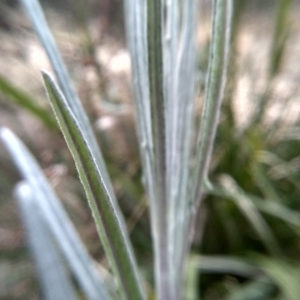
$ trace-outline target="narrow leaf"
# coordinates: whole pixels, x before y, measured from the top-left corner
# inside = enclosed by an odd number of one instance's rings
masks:
[[[252,201],[256,208],[263,213],[270,215],[281,220],[292,227],[297,234],[300,234],[300,213],[290,209],[282,204],[277,202],[270,199],[265,200],[257,196],[246,193],[243,193],[243,197],[247,197],[248,201]],[[239,198],[238,194],[232,195],[234,194],[230,194],[225,190],[224,190],[219,187],[212,185],[207,190],[208,193],[219,197],[235,197]]]
[[[207,74],[204,101],[200,127],[198,134],[196,149],[195,166],[191,172],[190,179],[191,184],[187,202],[189,218],[183,230],[185,240],[184,244],[186,248],[182,253],[188,253],[196,220],[197,212],[201,202],[204,187],[204,183],[208,176],[208,170],[213,148],[219,117],[221,105],[224,96],[224,92],[227,76],[228,63],[230,47],[233,9],[233,0],[213,0],[213,6],[212,29],[212,41],[210,47],[210,54],[209,65]]]
[[[277,0],[276,7],[276,12],[273,37],[271,45],[270,53],[269,72],[269,76],[271,79],[279,73],[281,67],[286,46],[287,46],[287,40],[290,28],[290,17],[293,1],[294,0]]]
[[[43,77],[48,96],[58,121],[67,143],[75,161],[80,178],[85,189],[97,228],[105,249],[114,271],[118,278],[123,296],[127,299],[144,299],[143,291],[141,286],[136,264],[122,216],[119,208],[116,202],[110,196],[102,176],[101,171],[96,164],[88,143],[75,117],[63,96],[49,75],[43,71]]]
[[[158,205],[156,195],[155,172],[154,167],[152,125],[151,117],[150,100],[149,88],[148,67],[147,31],[147,0],[142,0],[138,1],[134,0],[124,0],[124,12],[126,24],[126,34],[129,50],[131,55],[132,77],[132,86],[134,95],[137,129],[138,134],[141,160],[143,167],[143,180],[148,194],[150,211],[151,223],[154,241],[159,234],[159,229],[157,220],[158,218],[155,213],[156,207]]]
[[[283,295],[283,299],[290,300],[298,300],[300,293],[300,287],[299,283],[300,279],[300,275],[299,266],[290,264],[279,260],[263,259],[261,262],[262,267],[267,274],[271,277],[281,290]]]
[[[38,0],[20,0],[27,14],[30,19],[37,34],[46,52],[59,83],[60,86],[72,111],[76,117],[82,129],[85,134],[96,162],[102,170],[102,175],[111,197],[115,197],[112,186],[106,167],[102,154],[98,147],[97,142],[87,116],[77,95],[72,84],[64,63],[50,31]]]
[[[224,299],[229,300],[260,300],[271,299],[271,297],[274,292],[275,288],[273,284],[271,282],[267,281],[265,282],[261,280],[256,280],[250,282],[243,285],[239,288],[235,288],[232,292],[231,290],[230,294]]]
[[[0,131],[0,137],[3,141],[13,160],[22,175],[30,185],[36,196],[37,202],[50,231],[57,241],[79,284],[89,300],[108,299],[107,294],[100,280],[97,272],[78,235],[73,225],[67,215],[60,202],[52,190],[34,158],[18,138],[8,129],[2,128]]]
[[[279,254],[280,250],[277,242],[270,228],[267,223],[261,215],[258,209],[252,201],[245,194],[237,185],[231,177],[224,175],[222,178],[222,184],[225,188],[219,189],[211,185],[207,190],[220,197],[224,197],[234,202],[248,220],[251,225],[260,237],[262,241],[265,245],[269,252],[275,254]]]
[[[66,299],[75,300],[76,296],[66,269],[62,260],[58,252],[57,246],[44,221],[36,200],[33,191],[28,183],[22,182],[16,186],[15,192],[21,213],[22,219],[26,229],[27,237],[29,244],[36,266],[38,273],[38,278],[41,283],[42,288],[45,299],[49,300]]]
[[[155,176],[153,162],[153,145],[152,128],[150,104],[148,68],[148,56],[147,41],[146,14],[147,0],[135,1],[137,0],[125,0],[124,7],[124,12],[125,16],[127,41],[131,56],[132,73],[132,77],[136,116],[137,126],[137,131],[139,139],[140,154],[143,167],[143,179],[148,194],[149,200],[151,223],[154,239],[159,234],[157,225],[156,216],[153,212],[157,203],[155,193]]]
[[[250,278],[254,278],[262,274],[262,270],[257,266],[242,259],[237,258],[233,257],[211,256],[201,256],[197,255],[192,257],[192,263],[193,267],[200,268],[201,272],[208,273],[222,273],[236,275]]]
[[[231,33],[231,28],[233,5],[232,0],[214,0],[212,35],[212,41],[210,49],[210,56],[208,73],[206,83],[205,98],[197,144],[196,155],[197,162],[192,179],[192,202],[195,203],[193,212],[195,213],[200,204],[203,191],[203,183],[208,174],[207,174],[211,156],[219,118],[221,104],[223,99],[228,67],[227,64],[229,56]]]
[[[258,197],[247,195],[247,197],[251,199],[258,209],[263,212],[273,216],[283,221],[287,224],[292,226],[296,228],[296,231],[299,235],[300,231],[300,213],[274,201],[267,201]]]

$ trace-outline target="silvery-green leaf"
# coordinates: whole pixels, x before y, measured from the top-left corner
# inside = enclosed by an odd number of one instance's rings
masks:
[[[192,202],[195,203],[195,208],[199,207],[203,190],[203,183],[207,174],[219,119],[220,109],[223,97],[227,74],[227,64],[229,55],[231,35],[231,26],[233,6],[232,0],[214,0],[212,32],[212,40],[210,48],[210,58],[206,83],[204,105],[202,113],[199,133],[197,142],[196,157],[197,161],[192,180]]]
[[[66,299],[71,300],[75,300],[76,296],[73,288],[66,268],[58,249],[57,244],[46,225],[40,210],[37,204],[37,200],[34,193],[29,184],[24,181],[24,182],[19,183],[15,189],[15,193],[21,213],[22,220],[26,230],[28,242],[34,259],[37,270],[38,278],[41,284],[44,297],[48,300]]]
[[[208,170],[211,158],[213,146],[215,138],[224,91],[227,75],[227,66],[230,47],[233,4],[233,0],[213,0],[212,23],[212,39],[210,47],[210,58],[206,81],[205,93],[200,126],[198,133],[195,155],[196,154],[194,166],[189,177],[190,184],[187,196],[187,213],[184,221],[182,225],[180,243],[184,247],[180,251],[180,256],[184,258],[189,249],[196,219],[197,212],[201,202],[204,186],[204,182],[208,176]],[[192,93],[189,90],[187,94]]]
[[[46,222],[50,231],[57,241],[63,253],[65,258],[74,274],[79,284],[89,300],[108,299],[107,294],[100,280],[97,272],[73,225],[62,206],[61,202],[56,197],[35,159],[18,138],[7,128],[1,128],[0,133],[0,137],[4,143],[18,169],[24,178],[30,185],[36,195],[37,203]]]
[[[57,119],[66,141],[74,159],[81,181],[85,189],[89,203],[98,231],[103,243],[104,247],[120,285],[122,294],[126,299],[144,299],[144,293],[141,285],[136,263],[129,240],[126,227],[118,205],[110,195],[103,179],[102,172],[97,165],[94,157],[84,133],[64,97],[48,73],[43,71],[43,77],[49,100],[55,113]]]
[[[86,137],[97,163],[101,169],[103,178],[110,193],[111,197],[115,197],[112,186],[106,167],[102,154],[98,146],[87,116],[75,91],[66,68],[46,21],[44,14],[38,0],[20,0],[27,14],[31,21],[35,31],[37,34],[46,52],[61,88],[72,111],[76,117]]]

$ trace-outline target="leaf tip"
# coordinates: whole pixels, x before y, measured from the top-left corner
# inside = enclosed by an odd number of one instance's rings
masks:
[[[50,82],[54,81],[52,76],[47,70],[43,69],[42,69],[40,71],[45,85]]]
[[[50,72],[49,72],[45,69],[41,69],[40,71],[43,77],[51,77],[49,78],[53,77],[51,76]]]

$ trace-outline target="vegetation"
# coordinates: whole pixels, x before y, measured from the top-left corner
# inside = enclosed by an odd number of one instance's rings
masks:
[[[124,0],[127,43],[131,56],[134,102],[140,159],[140,166],[135,174],[136,180],[128,180],[125,172],[111,164],[111,157],[101,151],[86,114],[69,78],[68,74],[37,0],[20,0],[49,58],[58,84],[46,70],[41,72],[49,101],[59,126],[74,160],[102,244],[109,263],[104,271],[99,272],[74,227],[64,208],[53,191],[38,164],[20,140],[9,129],[1,128],[0,136],[22,177],[22,181],[14,189],[40,282],[43,298],[48,299],[196,299],[298,299],[300,274],[298,265],[300,221],[299,190],[298,119],[288,123],[284,110],[293,106],[293,91],[283,99],[276,99],[276,85],[281,75],[290,29],[289,19],[293,1],[278,0],[274,21],[274,30],[263,87],[255,97],[255,109],[243,126],[239,124],[234,102],[239,78],[245,70],[239,65],[237,55],[242,13],[246,3],[242,0],[213,0],[209,50],[201,49],[200,54],[209,58],[197,61],[198,54],[195,40],[197,29],[197,1]],[[147,225],[140,228],[141,232],[130,236],[129,231],[131,218],[121,206],[122,200],[116,194],[110,174],[117,178],[132,198],[143,198],[144,193],[139,181],[142,172],[144,188],[147,198],[153,250],[153,269],[144,264],[143,256],[150,244],[143,236],[149,236]],[[7,81],[0,78],[0,89],[17,103],[38,117],[52,130],[56,128],[50,115]],[[268,120],[268,112],[273,102],[285,103],[290,102],[275,119]],[[201,114],[197,109],[196,93],[201,97]],[[197,74],[204,70],[206,77],[199,84]]]

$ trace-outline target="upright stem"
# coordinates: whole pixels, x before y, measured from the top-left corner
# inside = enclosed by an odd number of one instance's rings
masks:
[[[172,284],[172,280],[170,264],[171,259],[169,254],[167,216],[166,181],[166,154],[165,115],[164,87],[163,76],[163,59],[162,36],[162,21],[163,11],[162,0],[147,0],[147,29],[148,51],[148,59],[151,111],[153,139],[154,145],[154,164],[156,180],[156,204],[153,212],[157,218],[157,224],[152,225],[156,226],[155,246],[155,274],[157,293],[157,298],[162,300],[167,299],[174,299]]]

